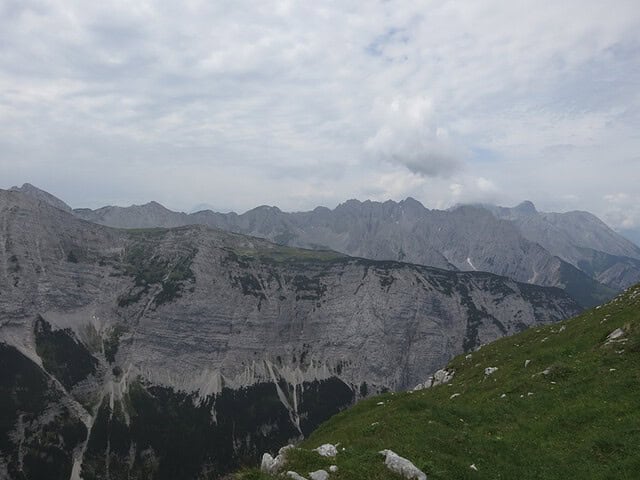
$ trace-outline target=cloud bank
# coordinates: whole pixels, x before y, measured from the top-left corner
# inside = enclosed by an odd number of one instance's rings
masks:
[[[542,5],[531,0],[468,2],[437,1],[335,2],[249,1],[224,2],[186,1],[95,2],[38,0],[5,1],[0,4],[0,175],[4,187],[28,181],[46,188],[76,206],[140,203],[153,199],[185,211],[204,202],[226,209],[243,210],[265,202],[293,211],[355,197],[381,199],[414,196],[430,207],[446,207],[461,201],[493,201],[511,205],[530,198],[543,210],[588,209],[620,229],[640,228],[636,191],[640,170],[640,92],[640,11],[635,0],[618,0],[614,7],[605,2],[573,0]]]

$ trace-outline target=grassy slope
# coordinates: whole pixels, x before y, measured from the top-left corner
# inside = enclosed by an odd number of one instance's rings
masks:
[[[377,451],[387,447],[410,459],[432,479],[476,478],[531,479],[602,478],[636,479],[640,470],[640,285],[636,285],[607,304],[562,323],[534,329],[487,345],[467,358],[463,355],[453,359],[448,368],[457,372],[450,384],[412,393],[388,394],[366,400],[326,422],[294,451],[287,468],[303,474],[336,463],[340,471],[330,477],[337,479],[373,479],[398,478],[387,472]],[[339,443],[345,448],[332,463],[308,450],[326,442]],[[627,342],[605,345],[606,336],[617,328],[625,329]],[[270,478],[254,469],[241,473],[239,478],[252,479]],[[499,367],[493,375],[484,376],[484,367]],[[476,464],[478,471],[470,470],[470,464]],[[529,367],[524,367],[525,360],[531,360]],[[548,375],[540,373],[548,368]]]

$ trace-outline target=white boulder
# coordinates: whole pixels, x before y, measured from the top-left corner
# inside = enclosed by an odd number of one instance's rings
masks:
[[[416,385],[413,390],[420,390],[448,383],[452,380],[455,374],[455,371],[451,371],[444,369],[440,369],[432,375],[423,383]]]
[[[409,460],[398,455],[390,450],[386,449],[379,452],[381,455],[385,456],[385,464],[389,470],[402,476],[407,479],[423,480],[427,480],[426,474],[420,470]]]
[[[331,465],[329,468],[329,472],[334,473],[338,471],[338,466],[336,465]]]
[[[294,447],[294,445],[290,444],[280,448],[278,452],[278,455],[283,455],[289,450],[293,449]]]
[[[268,453],[264,453],[262,457],[261,464],[261,471],[267,473],[276,473],[277,471],[276,463],[275,458]]]
[[[286,474],[287,477],[293,480],[307,480],[306,478],[300,475],[296,472],[292,471],[287,471]]]
[[[484,374],[487,376],[492,374],[499,369],[497,368],[499,367],[487,367],[486,369],[485,367]]]
[[[329,476],[328,472],[322,469],[309,473],[309,478],[312,480],[328,480]]]
[[[279,449],[278,455],[274,458],[268,453],[264,453],[262,457],[261,466],[261,471],[266,473],[273,474],[277,473],[280,469],[284,467],[285,461],[285,452],[295,447],[292,445],[288,445]]]
[[[608,335],[606,341],[607,344],[613,342],[620,341],[625,334],[624,330],[620,328],[617,328]]]
[[[327,457],[334,457],[336,456],[338,452],[336,446],[335,446],[331,444],[324,444],[313,450],[317,452],[320,456]]]

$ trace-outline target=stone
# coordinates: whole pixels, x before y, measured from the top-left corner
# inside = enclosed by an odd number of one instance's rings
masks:
[[[334,473],[338,471],[338,466],[336,465],[331,465],[329,468],[329,472]]]
[[[335,446],[331,444],[323,444],[317,448],[313,450],[313,451],[317,452],[320,456],[327,457],[335,457],[338,453],[336,446]]]
[[[322,469],[312,472],[310,472],[309,475],[310,480],[328,480],[329,476],[328,472]]]
[[[280,448],[278,452],[279,455],[284,455],[287,451],[292,449],[296,447],[293,446],[295,445],[289,444],[285,446]]]
[[[432,375],[423,383],[416,385],[413,390],[420,390],[440,385],[449,383],[453,378],[456,372],[452,370],[451,371],[444,369],[440,369]]]
[[[279,470],[284,467],[286,462],[285,457],[286,452],[295,447],[290,444],[279,449],[278,455],[274,458],[268,453],[264,453],[262,457],[261,464],[261,471],[272,474],[278,473]]]
[[[407,479],[423,480],[427,480],[426,474],[420,470],[409,460],[398,455],[390,450],[386,449],[379,452],[379,454],[385,456],[385,464],[389,470]]]
[[[491,375],[498,370],[498,367],[487,367],[486,369],[485,367],[484,374],[487,376]]]
[[[275,473],[273,466],[275,462],[274,456],[273,458],[272,455],[268,453],[264,453],[261,460],[261,466],[260,468],[262,472],[269,473]]]
[[[617,328],[608,335],[606,341],[607,344],[612,342],[619,341],[625,334],[624,330],[620,328]]]
[[[287,471],[286,474],[287,477],[293,480],[307,480],[307,479],[296,472],[292,471]]]

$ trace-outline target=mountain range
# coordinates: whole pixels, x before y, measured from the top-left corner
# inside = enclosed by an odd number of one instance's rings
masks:
[[[20,479],[122,479],[217,478],[240,465],[255,462],[262,452],[309,434],[320,423],[360,398],[379,392],[412,388],[458,353],[472,351],[497,338],[575,315],[582,307],[560,288],[538,286],[482,271],[460,271],[456,254],[442,255],[440,268],[405,261],[367,259],[319,248],[332,234],[352,249],[353,213],[340,211],[387,208],[399,214],[426,210],[411,199],[396,205],[350,202],[332,212],[324,208],[297,216],[326,216],[325,237],[314,249],[297,248],[246,235],[195,223],[171,228],[115,228],[84,220],[91,211],[73,211],[37,189],[26,186],[0,194],[0,477]],[[228,218],[254,233],[261,231],[281,232],[286,215],[274,208],[261,208],[242,216],[203,212],[194,216]],[[194,218],[152,204],[118,211],[138,221],[169,222],[171,218]],[[374,249],[373,216],[358,223],[359,233]],[[472,212],[480,211],[487,219],[495,217],[485,209],[456,209],[463,219],[473,220]],[[514,231],[508,221],[497,222],[507,232]],[[466,237],[461,243],[481,247]]]
[[[127,207],[108,206],[94,210],[78,209],[73,211],[77,217],[96,223],[119,228],[173,227],[194,224],[201,224],[228,231],[264,238],[279,244],[305,248],[331,249],[348,255],[380,260],[394,260],[460,271],[485,271],[510,277],[517,281],[564,288],[585,307],[592,306],[610,298],[614,293],[640,281],[640,248],[611,229],[595,216],[587,212],[547,213],[537,211],[531,202],[524,202],[513,209],[488,205],[462,205],[446,210],[429,210],[412,197],[400,202],[380,202],[349,200],[332,210],[320,206],[311,211],[287,213],[275,207],[261,206],[240,215],[233,213],[224,214],[206,210],[190,214],[172,211],[155,202]]]

